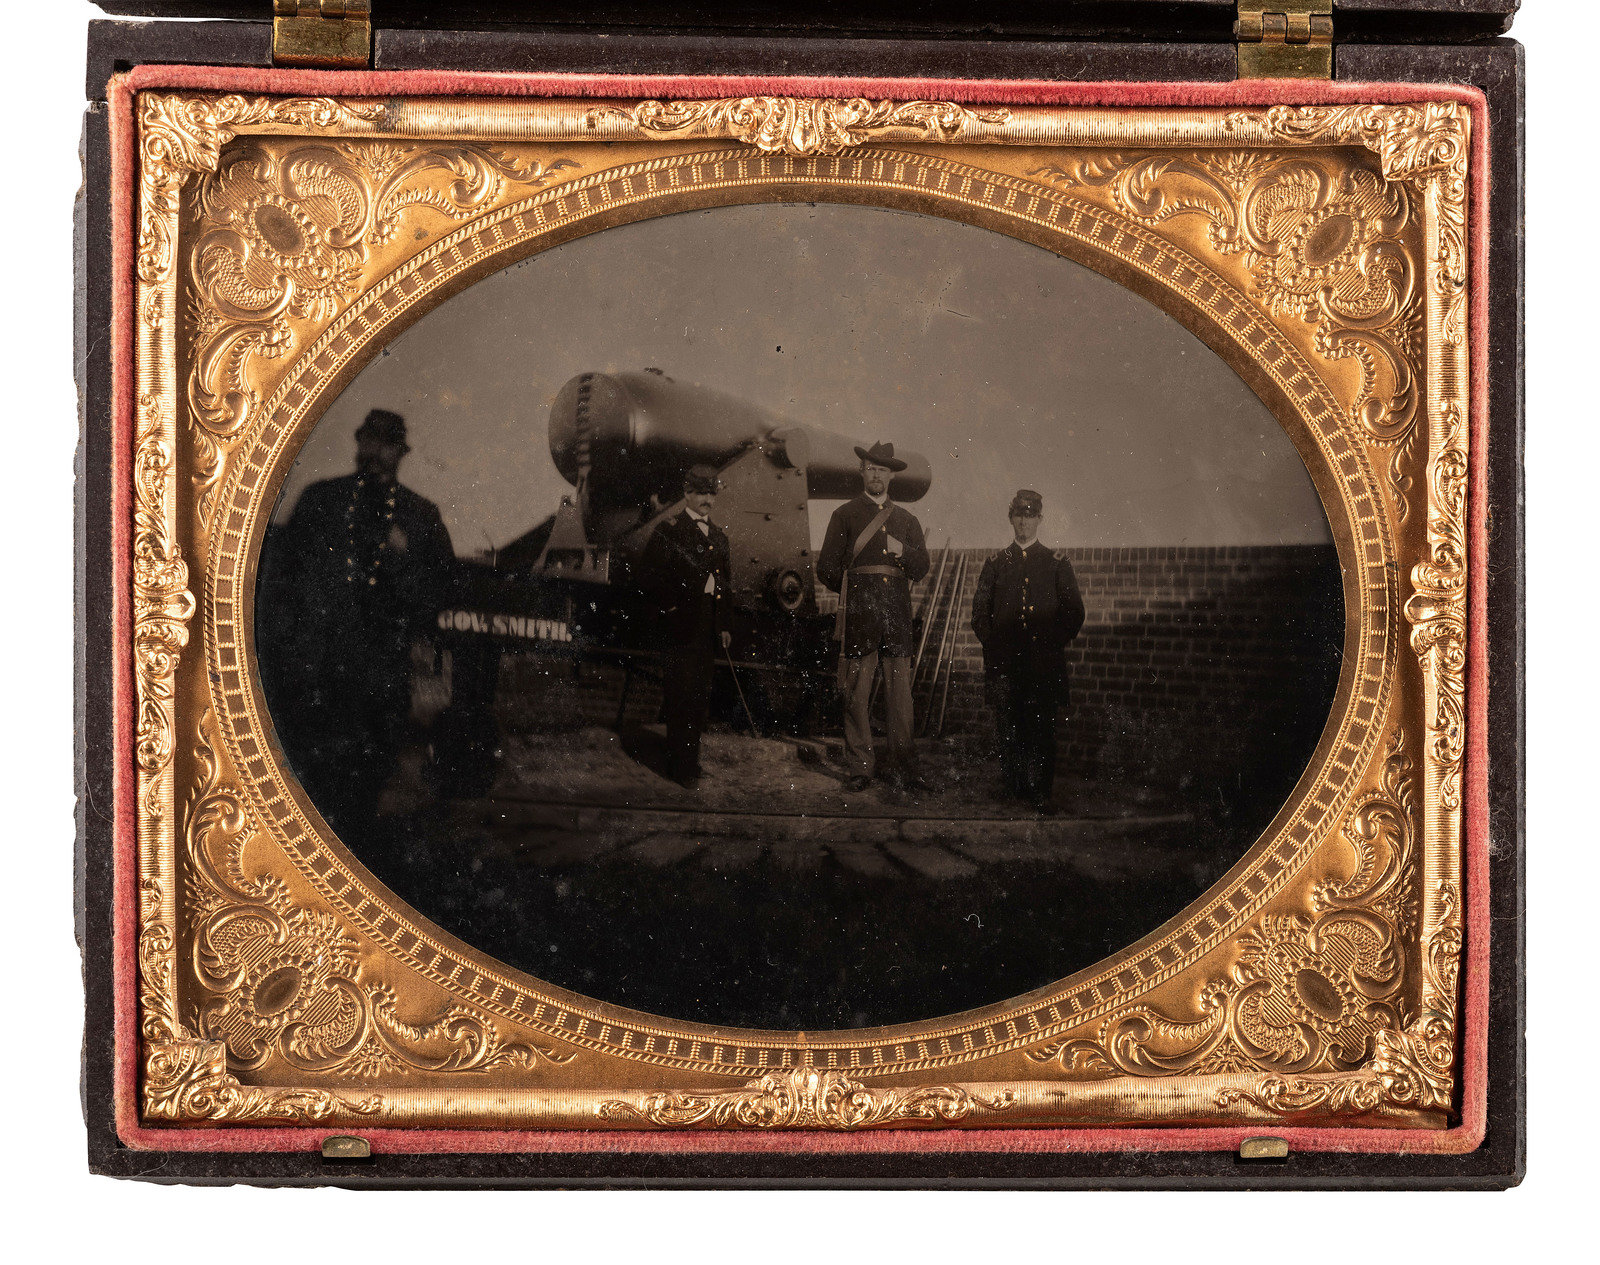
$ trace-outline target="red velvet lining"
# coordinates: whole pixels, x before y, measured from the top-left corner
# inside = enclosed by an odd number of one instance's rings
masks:
[[[112,519],[112,628],[115,648],[112,673],[113,714],[121,741],[113,760],[114,897],[113,958],[115,1033],[114,1103],[119,1135],[131,1146],[130,1133],[137,1121],[137,850],[135,808],[137,785],[134,748],[137,718],[132,679],[131,588],[132,533],[131,522],[134,368],[134,287],[133,250],[136,129],[132,121],[130,96],[113,88],[111,119],[112,283],[112,399],[111,403]]]
[[[1194,106],[1459,101],[1472,113],[1470,244],[1471,405],[1468,497],[1470,544],[1464,839],[1466,927],[1462,1011],[1463,1122],[1445,1131],[1270,1126],[1297,1151],[1463,1153],[1480,1146],[1487,1121],[1488,887],[1486,508],[1487,472],[1487,109],[1481,91],[1457,85],[1252,81],[1192,84],[1067,83],[1028,81],[691,76],[531,75],[440,72],[331,72],[146,65],[114,79],[109,88],[113,167],[113,483],[115,628],[114,711],[126,743],[115,765],[115,980],[116,1115],[120,1140],[137,1149],[199,1151],[313,1151],[331,1128],[155,1128],[138,1121],[137,913],[134,740],[136,715],[131,674],[131,520],[134,184],[137,164],[133,94],[144,89],[185,89],[289,94],[652,97],[734,97],[747,95],[856,96],[1072,106]],[[1267,1126],[1245,1128],[1040,1128],[997,1130],[911,1130],[841,1134],[820,1132],[738,1133],[603,1131],[360,1130],[378,1153],[519,1152],[1059,1153],[1105,1151],[1233,1150]]]

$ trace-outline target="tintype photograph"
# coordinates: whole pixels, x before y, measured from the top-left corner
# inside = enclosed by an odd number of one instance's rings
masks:
[[[951,53],[939,79],[903,80],[901,59],[835,77],[637,62],[627,74],[434,72],[393,67],[395,27],[355,72],[90,58],[106,71],[100,295],[112,341],[80,344],[104,368],[84,539],[104,546],[80,596],[98,782],[81,845],[82,900],[97,1168],[166,1180],[321,1179],[363,1163],[361,1182],[1191,1182],[1292,1184],[1495,1182],[1517,1165],[1516,947],[1490,937],[1517,903],[1516,851],[1497,851],[1494,814],[1515,807],[1515,677],[1494,676],[1495,585],[1515,556],[1516,487],[1492,482],[1515,464],[1514,349],[1497,310],[1517,256],[1494,265],[1494,190],[1516,153],[1479,86],[1357,76],[1311,95],[1292,81],[1081,83]]]
[[[669,214],[556,245],[461,291],[393,339],[334,401],[303,444],[274,507],[257,574],[254,632],[262,691],[286,763],[327,825],[379,880],[425,917],[493,959],[590,998],[688,1021],[765,1029],[845,1029],[900,1023],[986,1006],[1068,977],[1156,931],[1242,859],[1304,776],[1334,703],[1346,624],[1341,568],[1323,507],[1296,445],[1263,400],[1193,332],[1138,294],[1072,260],[981,227],[908,211],[839,204],[763,203]]]
[[[1055,1150],[1140,1148],[1130,1129],[1184,1128],[1179,1147],[1243,1152],[1258,1130],[1293,1148],[1362,1143],[1464,1155],[1483,1138],[1468,981],[1483,874],[1461,831],[1485,764],[1472,758],[1470,560],[1484,557],[1466,497],[1475,458],[1467,255],[1472,94],[1418,102],[1160,108],[823,97],[224,97],[137,90],[138,235],[119,238],[137,283],[125,307],[135,373],[118,418],[131,442],[131,692],[140,722],[118,932],[139,954],[119,1037],[133,1142],[320,1147],[330,1126],[372,1146],[526,1149],[639,1145],[657,1131],[887,1131],[849,1148],[900,1148],[899,1130],[989,1131],[970,1147]]]

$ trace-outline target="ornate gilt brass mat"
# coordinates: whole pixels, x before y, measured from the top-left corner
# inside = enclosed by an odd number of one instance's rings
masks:
[[[137,770],[139,1116],[148,1126],[663,1130],[1192,1125],[1275,1131],[1307,1124],[1443,1131],[1459,1121],[1467,545],[1469,108],[1461,102],[1139,109],[769,97],[693,100],[288,97],[160,89],[137,93],[132,606]],[[602,645],[574,660],[569,615],[463,597],[433,602],[395,716],[424,709],[433,688],[459,715],[476,633],[495,636],[485,786],[434,800],[448,734],[396,739],[366,819],[308,789],[287,716],[318,682],[263,686],[264,635],[284,599],[262,564],[306,500],[321,424],[346,472],[355,422],[385,431],[435,492],[454,556],[511,585],[556,577],[568,598],[625,582],[606,524],[662,522],[680,491],[620,493],[629,453],[602,485],[601,389],[677,400],[674,367],[637,363],[618,329],[690,346],[672,322],[769,267],[841,307],[732,308],[705,329],[775,328],[771,364],[670,414],[691,431],[739,392],[779,412],[818,380],[840,381],[838,411],[804,433],[763,422],[715,458],[735,584],[769,585],[716,657],[706,779],[686,792],[617,753],[657,719],[594,685],[633,663],[624,691],[655,689],[650,644]],[[811,577],[829,501],[856,496],[854,457],[880,439],[923,452],[934,492],[892,496],[927,526],[928,573],[909,575],[933,685],[912,674],[925,800],[820,780],[838,757],[825,732],[752,801],[725,800],[791,737],[761,709],[784,696],[779,651],[753,649],[781,607],[830,619],[828,588]],[[1031,491],[1044,501],[1040,538],[1073,563],[1084,603],[1051,798],[990,806],[986,697],[968,614]],[[1251,799],[1257,756],[1207,776],[1208,808],[1181,777],[1223,734],[1135,749],[1137,724],[1197,678],[1225,712],[1282,666],[1301,625],[1325,627],[1326,694],[1290,720],[1297,764]],[[1307,534],[1136,535],[1090,517],[1095,442],[1125,464],[1171,457],[1174,483],[1232,487],[1269,448],[1297,472],[1260,475],[1248,506],[1303,488]],[[1092,326],[1117,308],[1191,357],[1184,372],[1143,368],[1135,345],[1117,372],[1241,404],[1154,407],[1171,441],[1094,439],[1132,385],[1090,408]],[[502,459],[455,457],[502,418],[529,451],[575,462],[568,498],[526,494],[528,524],[554,510],[541,536],[467,528]],[[503,378],[415,388],[403,408],[369,386],[449,360],[434,335],[490,284],[528,298],[479,305],[483,340],[531,330],[529,361],[492,357]],[[678,937],[737,945],[771,919],[792,927],[872,892],[774,961],[734,961],[747,990],[724,1004],[670,965]],[[536,357],[569,335],[560,276],[588,277],[637,250],[640,284],[593,295],[592,373],[556,398]],[[859,935],[862,980],[889,939],[910,947],[875,1008],[827,1010],[807,983],[779,1005],[771,990]],[[374,588],[419,547],[420,525],[357,546],[361,492],[351,491],[314,545]],[[1018,347],[1017,378],[1062,355],[1058,391],[983,377],[995,413],[939,417],[997,328]],[[793,580],[762,553],[792,507],[733,515],[737,497],[807,482]],[[658,317],[638,318],[645,273],[684,257],[654,244],[681,230],[700,242]],[[876,294],[915,267],[969,291],[983,312]],[[1056,932],[1123,890],[1134,919],[1055,957]],[[1246,590],[1275,559],[1319,550],[1327,588]],[[1113,700],[1103,683],[1172,628],[1191,641]],[[945,487],[991,496],[997,537],[963,536]],[[1250,659],[1243,630],[1208,651],[1192,640],[1254,602],[1249,627],[1276,646]],[[595,904],[577,962],[554,929],[569,889]],[[1260,412],[1271,438],[1234,449],[1195,436]],[[574,790],[562,760],[644,789],[608,798]],[[678,1018],[629,990],[654,971],[685,996]],[[1232,578],[1215,601],[1170,596],[1204,565]],[[892,984],[923,968],[945,1000],[930,1014]],[[796,241],[856,249],[874,233],[887,243],[852,270]],[[1178,495],[1158,481],[1123,499],[1149,517]],[[1089,471],[1071,498],[1052,490],[1056,455]],[[390,481],[385,524],[427,519]],[[1015,263],[1073,312],[999,279]],[[991,908],[1014,941],[972,940]],[[468,819],[495,846],[447,847]],[[822,431],[842,434],[844,462],[824,468]],[[582,719],[548,725],[558,692]],[[1153,803],[1149,778],[1172,778],[1172,802]],[[1174,855],[1162,897],[1139,895]],[[579,438],[557,443],[564,397]],[[597,879],[589,845],[621,859]],[[425,852],[430,876],[396,892]]]

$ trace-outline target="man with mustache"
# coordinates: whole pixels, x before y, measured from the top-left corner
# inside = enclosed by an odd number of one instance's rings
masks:
[[[875,678],[881,669],[885,693],[891,778],[907,789],[924,789],[914,745],[911,679],[913,636],[911,586],[928,574],[929,561],[921,525],[914,516],[888,498],[891,475],[905,469],[906,462],[895,457],[893,445],[879,442],[868,449],[854,448],[860,460],[864,492],[833,511],[817,563],[817,575],[824,585],[841,596],[834,634],[840,642],[839,681],[845,704],[845,745],[850,791],[859,792],[868,786],[877,768],[869,712]]]
[[[661,603],[660,635],[664,644],[663,711],[667,733],[667,775],[686,789],[696,789],[702,775],[700,756],[702,736],[709,713],[716,649],[729,646],[730,634],[723,626],[732,564],[728,535],[708,518],[721,484],[715,468],[699,464],[688,469],[683,482],[683,510],[657,525],[640,559],[645,582]]]

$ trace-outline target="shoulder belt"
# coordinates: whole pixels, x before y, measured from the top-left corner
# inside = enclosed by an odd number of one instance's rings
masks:
[[[887,501],[856,538],[852,550],[850,561],[851,565],[879,530],[886,524],[894,508],[893,502]],[[834,629],[834,637],[840,641],[842,650],[845,632],[849,582],[849,566],[847,566],[841,585]]]
[[[857,537],[853,546],[851,558],[852,564],[875,535],[886,523],[895,507],[892,503],[887,501]]]

